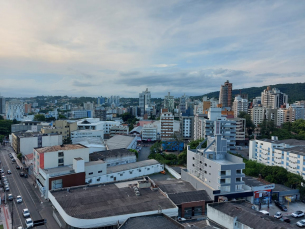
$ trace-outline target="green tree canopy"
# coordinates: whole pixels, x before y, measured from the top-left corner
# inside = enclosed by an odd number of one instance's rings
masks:
[[[34,121],[45,121],[46,120],[45,115],[41,114],[36,114],[34,117]]]

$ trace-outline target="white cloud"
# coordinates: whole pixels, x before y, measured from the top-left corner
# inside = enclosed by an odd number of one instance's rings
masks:
[[[158,65],[153,65],[153,67],[162,68],[173,67],[178,65],[176,64],[156,64]]]

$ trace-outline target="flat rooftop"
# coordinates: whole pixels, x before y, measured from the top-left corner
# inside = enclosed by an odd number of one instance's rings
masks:
[[[244,181],[245,185],[247,185],[252,187],[259,186],[264,186],[270,184],[272,184],[262,179],[257,178],[249,176],[246,176],[241,179]]]
[[[114,135],[114,136],[106,141],[107,148],[110,150],[117,149],[127,148],[135,138],[135,137],[119,135]]]
[[[51,146],[48,147],[34,148],[38,153],[44,153],[57,151],[66,150],[71,150],[87,148],[88,147],[78,144],[65,144],[61,145]]]
[[[195,202],[200,201],[208,201],[212,202],[212,200],[209,196],[205,190],[198,190],[194,191],[185,192],[175,193],[169,193],[168,195],[171,200],[177,205],[179,205],[183,203]]]
[[[132,169],[134,169],[147,166],[156,165],[160,164],[159,162],[153,159],[149,159],[151,160],[147,160],[131,163],[120,165],[107,167],[107,174],[115,173]]]
[[[181,180],[165,180],[163,181],[154,181],[157,186],[164,192],[168,193],[179,193],[183,192],[196,191],[196,190],[189,182]]]
[[[274,187],[273,191],[285,191],[296,190],[291,188],[290,188],[280,184],[275,184],[275,189]]]
[[[149,188],[139,189],[141,196],[136,196],[133,188],[124,186],[120,188],[115,184],[107,184],[105,185],[90,186],[88,187],[70,188],[70,193],[65,190],[57,191],[51,191],[51,193],[59,204],[67,214],[73,217],[81,219],[94,219],[129,214],[152,211],[157,211],[160,207],[164,210],[177,208],[172,202],[158,191],[153,191]]]
[[[297,146],[305,146],[305,140],[290,139],[280,140],[265,139],[261,139],[258,141],[262,141],[278,144],[283,144],[281,143]]]
[[[137,217],[133,217],[124,222],[119,229],[134,229],[138,228],[153,229],[180,229],[178,228],[184,229],[185,227],[176,221],[167,216],[163,214],[156,214],[152,215],[142,216]]]
[[[15,132],[13,133],[14,135],[19,137],[20,138],[34,137],[43,136],[55,136],[60,134],[57,133],[43,134],[39,132],[31,132],[22,131],[18,132]]]
[[[229,202],[224,202],[208,204],[208,206],[213,208],[221,212],[230,216],[231,217],[237,217],[237,221],[252,228],[276,229],[281,229],[296,228],[296,226],[295,225],[291,225],[274,218],[272,216],[268,216],[261,213],[251,208],[251,204],[250,206],[244,202],[246,201],[233,201]]]
[[[115,157],[133,156],[135,156],[135,153],[130,151],[127,149],[116,149],[112,150],[100,151],[89,154],[90,161],[104,160],[108,158]]]

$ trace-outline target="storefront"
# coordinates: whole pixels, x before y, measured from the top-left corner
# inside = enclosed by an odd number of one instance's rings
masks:
[[[243,181],[246,183],[244,184],[253,191],[253,196],[251,199],[247,199],[253,204],[260,205],[267,205],[271,203],[272,196],[273,192],[274,187],[275,189],[275,184],[272,184],[262,179],[252,177],[247,176],[243,178]]]

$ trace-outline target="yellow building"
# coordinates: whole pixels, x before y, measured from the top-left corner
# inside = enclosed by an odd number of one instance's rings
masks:
[[[62,135],[62,139],[65,140],[69,137],[71,137],[71,132],[77,130],[77,122],[68,122],[65,120],[56,120],[53,124],[53,126],[47,127],[42,128],[41,131],[44,134],[55,133],[60,134]]]

